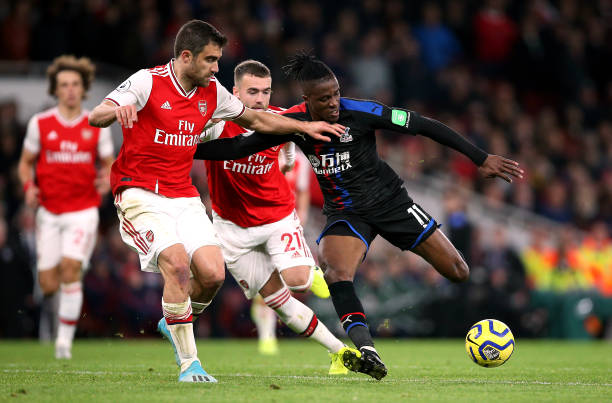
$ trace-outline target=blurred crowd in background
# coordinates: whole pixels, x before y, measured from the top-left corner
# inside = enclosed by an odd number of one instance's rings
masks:
[[[280,68],[296,49],[311,49],[332,68],[340,80],[342,96],[376,99],[390,105],[405,107],[445,122],[487,151],[520,161],[527,177],[512,184],[479,178],[476,167],[461,155],[425,138],[379,133],[378,150],[409,183],[425,175],[439,177],[452,184],[441,201],[446,215],[437,219],[473,269],[468,284],[450,284],[416,256],[389,248],[370,255],[360,268],[356,284],[377,335],[402,336],[461,336],[473,322],[491,316],[508,323],[517,336],[612,337],[612,76],[612,0],[581,1],[577,0],[485,1],[453,0],[430,1],[368,0],[335,2],[315,1],[186,0],[169,2],[152,0],[22,0],[0,2],[0,60],[27,65],[31,61],[48,61],[63,53],[88,56],[96,63],[121,67],[128,75],[137,69],[166,63],[173,54],[173,41],[179,26],[194,17],[209,21],[230,38],[221,60],[218,79],[231,89],[233,66],[249,57],[266,63],[273,72],[273,104],[286,107],[301,101],[295,87],[282,76]],[[27,122],[16,120],[18,104],[5,98],[0,105],[0,256],[3,279],[0,286],[0,337],[37,336],[39,306],[34,288],[34,212],[25,209],[15,171]],[[151,335],[160,316],[160,276],[140,272],[136,253],[127,249],[120,239],[114,207],[108,197],[101,209],[100,239],[85,281],[85,304],[79,334],[97,336],[128,336]],[[548,218],[555,226],[527,228],[530,245],[521,251],[512,247],[502,225],[484,242],[477,222],[465,213],[473,192],[483,195],[487,209],[498,210],[509,204]],[[254,331],[249,319],[249,306],[228,272],[225,287],[197,324],[200,336],[250,336]],[[336,323],[330,301],[307,300],[322,311],[328,325]],[[206,200],[205,176],[201,167],[194,170],[194,180]],[[321,229],[314,218],[309,225]],[[118,83],[126,77],[109,77]]]

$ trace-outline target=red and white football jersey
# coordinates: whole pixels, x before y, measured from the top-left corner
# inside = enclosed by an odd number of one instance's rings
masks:
[[[88,122],[88,111],[83,110],[80,116],[70,121],[61,116],[56,107],[34,115],[29,121],[23,147],[28,151],[38,155],[36,167],[36,182],[40,192],[40,204],[49,211],[56,214],[77,211],[100,205],[101,198],[96,189],[94,183],[97,173],[95,164],[97,157],[102,158],[113,156],[113,146],[109,127],[102,129],[90,126]]]
[[[200,194],[193,185],[189,174],[193,163],[193,157],[206,123],[212,118],[227,119],[237,118],[244,112],[245,108],[241,101],[228,92],[214,77],[206,88],[198,86],[187,92],[181,87],[173,69],[174,59],[168,64],[138,71],[107,96],[107,99],[121,106],[132,104],[136,105],[138,113],[138,120],[131,129],[123,127],[123,144],[111,172],[111,184],[114,195],[123,187],[142,187],[167,197],[196,197]]]
[[[207,169],[208,184],[213,210],[221,217],[245,228],[277,222],[291,214],[295,207],[295,200],[294,195],[279,167],[278,157],[282,144],[241,159],[225,161],[204,161]],[[233,137],[248,131],[233,122],[222,122],[208,130],[205,140]],[[272,112],[279,108],[271,107]]]

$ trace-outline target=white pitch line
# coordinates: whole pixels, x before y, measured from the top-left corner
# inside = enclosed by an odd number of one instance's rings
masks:
[[[572,382],[557,382],[510,380],[506,381],[502,380],[493,380],[455,379],[440,379],[396,378],[382,380],[381,383],[416,383],[427,384],[442,383],[455,384],[459,383],[474,384],[497,384],[520,385],[541,385],[564,386],[579,386],[590,387],[595,386],[612,387],[612,383],[594,383]],[[361,377],[357,378],[348,377],[344,378],[325,376],[280,375],[264,375],[244,373],[235,373],[231,374],[215,373],[214,376],[223,377],[246,377],[272,379],[320,380],[324,380],[362,382],[378,382],[370,378]],[[136,375],[151,374],[162,375],[161,373],[149,372],[145,370],[136,372],[87,371],[81,370],[55,370],[9,369],[3,369],[2,372],[7,373],[47,373],[77,375]]]

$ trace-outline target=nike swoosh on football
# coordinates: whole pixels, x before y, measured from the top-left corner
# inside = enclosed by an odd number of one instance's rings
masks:
[[[469,342],[475,345],[479,345],[471,339],[471,335],[468,334],[467,339]]]

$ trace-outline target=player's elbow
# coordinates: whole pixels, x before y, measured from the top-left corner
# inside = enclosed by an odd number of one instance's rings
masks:
[[[88,117],[88,122],[92,127],[101,127],[99,128],[108,127],[114,120],[115,117],[113,109],[109,111],[106,104],[102,103],[93,109],[90,113]]]
[[[207,289],[219,289],[223,285],[225,278],[225,274],[224,270],[215,270],[208,273],[206,277],[201,280],[202,286]]]
[[[88,118],[88,122],[90,126],[97,127],[105,127],[109,125],[105,126],[103,121],[100,118],[95,112],[95,111],[96,110],[92,111]]]
[[[22,181],[22,182],[26,181],[22,178],[27,178],[28,168],[29,168],[27,163],[22,156],[18,163],[17,168],[17,172],[19,177]]]
[[[101,127],[99,121],[90,115],[88,119],[88,122],[90,126],[97,127]]]
[[[236,120],[236,122],[242,124],[240,125],[254,131],[269,134],[281,134],[288,133],[288,130],[283,130],[283,125],[279,123],[288,119],[274,113],[263,111],[265,112],[252,112],[247,116],[243,115],[241,123]]]
[[[254,132],[270,133],[270,129],[269,128],[261,119],[255,118],[250,120],[242,127],[245,127],[250,130]],[[259,112],[262,113],[266,113],[264,112]]]
[[[17,173],[19,177],[24,183],[31,178],[31,174],[37,159],[37,155],[30,153],[24,149],[18,162],[17,169]]]

